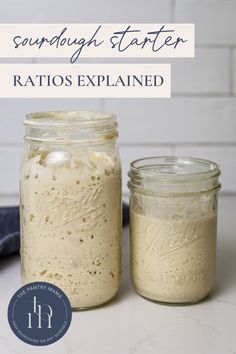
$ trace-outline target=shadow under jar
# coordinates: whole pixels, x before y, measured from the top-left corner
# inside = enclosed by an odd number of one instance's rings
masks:
[[[131,247],[131,269],[133,285],[139,294],[149,299],[166,303],[195,303],[207,296],[212,289],[215,275],[216,252],[217,216],[217,198],[220,187],[219,180],[220,171],[218,165],[213,162],[196,158],[174,157],[151,157],[138,160],[131,163],[129,175],[130,179],[128,184],[130,189]]]
[[[77,111],[73,112],[54,112],[36,113],[28,115],[24,122],[26,131],[25,138],[26,145],[25,156],[22,166],[20,187],[21,201],[20,215],[21,227],[21,265],[23,282],[46,281],[54,284],[61,288],[67,295],[73,309],[79,309],[95,307],[107,302],[115,296],[119,288],[120,281],[121,201],[121,172],[117,141],[118,136],[116,119],[114,115]]]

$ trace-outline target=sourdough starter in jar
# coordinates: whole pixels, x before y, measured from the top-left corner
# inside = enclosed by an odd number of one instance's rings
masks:
[[[216,251],[216,216],[208,217],[203,216],[200,220],[196,219],[182,220],[175,220],[152,218],[132,212],[131,217],[132,241],[132,272],[134,281],[138,292],[145,297],[165,302],[194,302],[200,299],[209,293],[213,285],[215,271]]]
[[[47,281],[55,284],[67,294],[73,308],[85,308],[97,306],[110,300],[118,291],[120,280],[120,249],[121,227],[121,181],[119,160],[104,152],[88,149],[81,150],[75,146],[55,151],[51,148],[48,152],[45,146],[31,151],[23,164],[21,172],[21,242],[22,276],[24,283],[35,281]]]

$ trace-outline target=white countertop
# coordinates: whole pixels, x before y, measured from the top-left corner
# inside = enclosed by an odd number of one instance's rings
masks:
[[[132,288],[129,277],[129,263],[128,228],[124,230],[123,249],[123,274],[121,290],[117,298],[106,306],[93,310],[73,313],[71,327],[63,338],[56,343],[45,347],[33,347],[20,341],[9,328],[6,313],[9,301],[14,292],[20,287],[19,264],[19,257],[16,256],[0,261],[0,354],[54,353],[61,354],[143,354],[221,354],[236,353],[236,196],[221,196],[219,208],[218,257],[216,286],[212,296],[199,304],[188,306],[169,306],[156,304],[139,297]]]

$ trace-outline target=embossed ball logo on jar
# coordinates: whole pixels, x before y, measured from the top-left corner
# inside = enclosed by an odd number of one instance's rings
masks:
[[[148,249],[148,253],[157,252],[161,258],[167,257],[171,254],[176,252],[181,249],[186,247],[192,243],[197,241],[205,236],[205,233],[202,226],[202,220],[196,220],[191,220],[188,222],[182,222],[178,221],[174,222],[163,222],[153,223],[149,225],[146,230],[147,235],[151,240]]]
[[[36,346],[45,346],[54,343],[63,337],[71,325],[72,312],[69,300],[65,294],[61,289],[50,283],[44,282],[32,282],[18,289],[11,299],[8,308],[8,319],[10,327],[16,336],[25,343]]]

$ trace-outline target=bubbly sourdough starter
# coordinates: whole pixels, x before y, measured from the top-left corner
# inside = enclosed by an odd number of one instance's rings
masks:
[[[173,303],[178,302],[194,302],[206,296],[212,288],[214,279],[216,254],[216,217],[202,217],[199,219],[191,219],[177,220],[152,218],[133,212],[131,213],[132,271],[132,278],[138,293],[148,298],[153,300]]]
[[[81,308],[99,305],[111,299],[118,292],[120,273],[120,246],[121,228],[120,173],[110,158],[105,153],[91,153],[82,161],[79,156],[72,157],[66,152],[54,152],[33,157],[23,165],[21,183],[21,242],[22,276],[25,283],[36,281],[47,281],[55,284],[67,294],[73,308]]]

